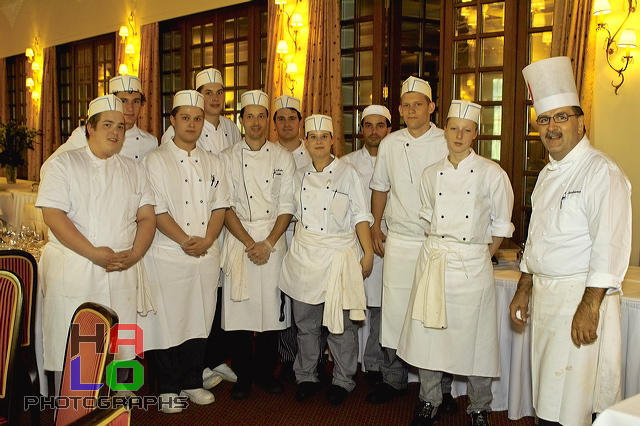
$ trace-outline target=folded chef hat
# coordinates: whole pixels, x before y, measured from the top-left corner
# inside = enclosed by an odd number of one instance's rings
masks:
[[[108,94],[110,95],[101,96],[91,101],[89,105],[88,118],[90,118],[95,115],[102,112],[109,111],[117,111],[123,113],[123,106],[122,101],[113,94]]]
[[[200,108],[204,111],[204,99],[203,95],[198,92],[194,90],[184,90],[177,92],[174,96],[173,105],[173,109],[182,106],[192,106]]]
[[[401,96],[408,92],[419,92],[424,94],[432,101],[432,91],[430,86],[428,82],[419,78],[411,76],[403,82],[401,92]]]
[[[324,115],[315,114],[305,119],[305,136],[311,131],[327,131],[333,134],[333,130],[332,121],[331,117]]]

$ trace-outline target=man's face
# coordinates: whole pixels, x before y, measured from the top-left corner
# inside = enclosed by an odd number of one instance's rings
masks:
[[[201,93],[204,97],[205,101],[205,106],[204,110],[206,115],[209,116],[209,115],[218,116],[221,114],[224,107],[224,90],[223,86],[219,83],[207,83],[202,86]]]
[[[572,107],[563,107],[551,110],[539,115],[538,118],[545,117],[551,118],[548,124],[539,126],[540,137],[545,147],[555,161],[561,161],[579,142],[583,138],[584,120],[584,116],[576,116]],[[569,116],[567,122],[557,123],[552,118],[559,114],[565,114]]]
[[[260,141],[264,139],[268,124],[268,114],[266,108],[260,105],[249,105],[244,108],[244,115],[240,117],[240,121],[245,130],[245,137],[247,141]]]
[[[118,92],[116,95],[123,103],[124,121],[126,129],[131,129],[136,122],[140,113],[142,105],[141,94],[138,92]]]
[[[444,134],[449,152],[458,154],[464,152],[468,152],[474,140],[477,136],[477,124],[471,120],[454,117],[448,119],[447,124],[444,130]]]
[[[174,141],[182,142],[190,144],[197,142],[201,134],[204,123],[204,114],[202,109],[192,106],[180,106],[175,116],[171,116],[170,119],[175,131]]]
[[[279,141],[283,141],[287,142],[299,139],[299,132],[302,122],[298,117],[298,113],[296,111],[289,108],[281,108],[275,112],[275,125]]]
[[[313,130],[308,132],[306,141],[307,149],[312,159],[323,158],[331,154],[331,147],[333,144],[333,139],[331,133],[327,131],[317,131]]]
[[[106,159],[120,152],[124,142],[124,121],[123,114],[117,111],[106,111],[99,114],[100,118],[95,128],[88,122],[87,129],[89,135],[88,145],[95,156],[101,159]]]
[[[383,138],[390,133],[391,127],[387,125],[387,120],[384,116],[377,114],[369,114],[362,120],[361,129],[364,143],[367,147],[372,148],[378,147]]]
[[[423,93],[417,92],[407,92],[401,96],[401,103],[399,106],[399,111],[402,116],[407,127],[412,130],[419,130],[429,125],[431,112],[432,114],[435,109],[435,104],[428,99]]]

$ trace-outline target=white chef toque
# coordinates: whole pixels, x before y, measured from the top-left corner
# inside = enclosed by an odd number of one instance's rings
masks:
[[[112,94],[119,92],[138,92],[142,93],[142,87],[141,82],[138,77],[130,75],[122,75],[112,78],[109,82],[109,92]]]
[[[224,86],[222,75],[220,71],[214,68],[210,68],[199,72],[196,76],[195,83],[195,88],[198,89],[205,84],[212,83],[218,83]]]
[[[401,96],[408,92],[417,92],[425,94],[432,102],[432,91],[430,86],[428,82],[419,78],[411,76],[403,82],[401,92]]]
[[[285,108],[290,108],[294,109],[300,113],[301,113],[301,102],[298,98],[286,95],[282,95],[275,100],[274,105],[274,113],[280,109]]]
[[[371,115],[379,115],[384,116],[391,123],[391,115],[389,111],[385,106],[379,105],[369,105],[363,110],[361,118],[361,122],[366,116]]]
[[[88,116],[87,118],[90,118],[95,115],[102,112],[111,111],[117,111],[123,114],[123,105],[122,101],[113,94],[108,94],[110,95],[101,96],[91,101],[89,105]]]
[[[267,94],[260,90],[252,90],[243,93],[241,97],[241,103],[242,109],[249,105],[259,105],[265,107],[268,111],[269,107],[269,98]]]
[[[453,100],[450,106],[447,118],[453,117],[458,118],[467,119],[477,123],[479,125],[480,122],[481,106],[477,104],[468,101],[462,100]]]
[[[203,95],[198,92],[194,90],[183,90],[178,92],[174,95],[173,104],[173,109],[182,106],[192,106],[197,107],[204,110],[204,99]]]
[[[524,77],[537,115],[541,114],[554,109],[570,106],[580,106],[579,97],[577,93],[570,57],[554,57],[535,62],[525,67],[522,71]]]
[[[311,131],[327,131],[333,134],[333,130],[332,121],[331,117],[324,115],[314,114],[305,119],[305,136]]]

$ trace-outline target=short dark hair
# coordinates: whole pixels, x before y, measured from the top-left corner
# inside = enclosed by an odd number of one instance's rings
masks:
[[[243,118],[244,118],[244,112],[246,107],[242,107],[241,111],[240,112],[240,117]],[[269,114],[269,112],[268,108],[264,108],[266,109],[267,118]],[[260,106],[262,105],[257,105]]]
[[[584,114],[584,112],[580,106],[572,106],[572,108],[574,112],[577,116],[583,116]]]
[[[302,119],[301,113],[297,110],[295,108],[287,107],[285,107],[292,111],[296,112],[299,120],[301,121]],[[276,122],[276,118],[277,112],[281,109],[278,109],[274,114],[273,119],[274,123]]]
[[[95,129],[96,128],[99,121],[102,113],[98,113],[89,117],[85,125],[85,135],[88,140],[89,137],[88,126],[91,125],[91,127]]]
[[[130,91],[125,91],[125,92],[130,94],[135,93],[139,93],[140,95],[141,103],[143,106],[146,102],[146,97],[142,92]],[[112,94],[116,95],[116,97],[118,93],[120,93],[121,92],[113,92]]]

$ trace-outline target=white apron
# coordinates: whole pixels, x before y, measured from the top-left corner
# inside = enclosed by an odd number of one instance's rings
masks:
[[[440,241],[438,237],[430,236],[425,242],[419,256],[416,268],[416,275],[398,349],[398,355],[410,364],[420,368],[467,376],[499,377],[500,373],[495,286],[492,266],[487,244],[469,244]],[[429,262],[429,253],[437,250],[444,250],[439,259],[444,260],[444,283],[447,327],[443,329],[426,328],[421,319],[412,319],[415,306],[416,293],[422,276],[429,273],[428,264],[435,266],[437,262]]]
[[[43,284],[43,320],[44,370],[62,371],[69,327],[74,312],[82,303],[93,302],[108,306],[118,314],[120,324],[136,324],[137,318],[136,303],[139,268],[145,267],[139,262],[125,271],[107,273],[104,268],[100,267],[57,242],[51,241],[45,246],[39,265],[39,279]],[[135,358],[135,347],[127,345],[120,347],[115,360],[129,360]],[[120,338],[127,338],[133,336],[121,331]],[[113,249],[117,252],[128,249]]]
[[[533,405],[539,417],[552,421],[557,421],[566,426],[591,426],[591,412],[599,412],[621,399],[621,341],[619,292],[605,296],[600,308],[600,318],[597,331],[598,339],[594,344],[576,348],[571,340],[571,324],[577,307],[583,297],[586,275],[562,279],[552,279],[534,275],[532,299],[532,360]]]
[[[280,289],[282,262],[287,250],[285,239],[282,235],[274,246],[275,252],[271,253],[269,260],[265,265],[256,265],[249,260],[244,245],[229,232],[224,239],[222,252],[223,286],[222,316],[221,320],[222,328],[227,331],[239,330],[260,331],[283,330],[291,325],[291,315],[290,300],[283,298]],[[242,225],[255,241],[262,241],[267,238],[273,228],[276,220],[265,220],[252,222],[241,221]],[[283,322],[279,319],[283,316]]]
[[[220,268],[219,251],[218,245],[214,243],[208,250],[205,256],[198,258],[186,255],[179,246],[153,243],[143,259],[149,279],[157,313],[138,318],[138,322],[144,331],[144,350],[165,349],[177,346],[186,341],[191,339],[208,337],[214,317],[217,298],[217,288]]]
[[[385,244],[385,250],[383,274],[383,291],[382,300],[380,340],[381,346],[393,349],[397,348],[405,317],[414,278],[415,267],[420,249],[424,239],[412,239],[389,232]]]
[[[342,334],[344,330],[344,317],[343,310],[350,310],[349,318],[354,321],[361,321],[365,319],[366,300],[360,262],[362,255],[355,232],[347,235],[329,235],[308,230],[298,224],[296,229],[291,248],[283,262],[283,277],[280,289],[293,299],[310,304],[324,303],[323,324],[334,334]]]
[[[376,254],[374,254],[373,268],[371,274],[364,281],[365,292],[367,300],[367,307],[382,307],[382,293],[383,271],[384,258]],[[389,233],[386,225],[386,221],[382,218],[381,225],[381,229],[384,234]]]

